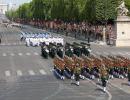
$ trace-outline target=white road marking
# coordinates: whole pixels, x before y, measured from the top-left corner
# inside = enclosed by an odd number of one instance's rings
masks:
[[[35,55],[39,55],[36,51],[34,54]]]
[[[99,85],[98,85],[93,81],[87,78],[88,82],[89,81],[94,85],[103,90],[103,88]],[[112,100],[112,95],[107,89],[106,92],[108,95],[108,100]]]
[[[19,42],[19,45],[22,45],[24,43]]]
[[[110,54],[114,55],[118,54],[116,52],[111,52]]]
[[[13,56],[16,54],[12,53],[9,55]]]
[[[92,53],[91,54],[95,56],[96,56],[96,54]]]
[[[46,72],[42,69],[39,70],[39,71],[42,75],[46,75]]]
[[[114,87],[115,87],[123,91],[124,91],[124,92],[129,94],[129,92],[124,90],[124,89],[112,83],[108,83],[111,85]]]
[[[3,56],[7,56],[7,54],[5,53],[3,53]]]
[[[26,53],[27,56],[28,54],[28,56],[32,54],[28,53]]]
[[[117,52],[119,53],[118,54],[123,55],[125,54],[121,52]]]
[[[11,77],[11,74],[9,70],[5,71],[5,76],[9,77],[10,75]]]
[[[16,45],[16,43],[13,43],[13,45]]]
[[[7,45],[12,45],[9,43],[7,43]]]
[[[100,52],[96,52],[96,54],[100,55],[101,53]]]
[[[130,55],[130,52],[125,53],[128,55]]]
[[[1,44],[0,45],[6,45],[3,43]]]
[[[22,76],[23,75],[21,70],[17,70],[17,74],[18,76]]]
[[[35,75],[35,72],[32,70],[30,70],[28,71],[30,75]]]
[[[103,52],[103,54],[108,55],[110,54],[107,52]]]
[[[24,55],[22,53],[18,53],[19,57],[20,56]]]

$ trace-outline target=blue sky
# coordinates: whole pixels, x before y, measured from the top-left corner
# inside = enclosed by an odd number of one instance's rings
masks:
[[[0,3],[6,3],[10,4],[8,3],[16,4],[18,7],[21,3],[22,4],[26,2],[30,2],[32,0],[0,0]]]

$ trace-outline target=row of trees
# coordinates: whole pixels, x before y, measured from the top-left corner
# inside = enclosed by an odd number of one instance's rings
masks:
[[[33,0],[29,3],[26,3],[20,6],[19,7],[17,10],[12,10],[12,9],[6,13],[7,17],[11,19],[16,19],[18,18],[27,20],[31,19],[42,20],[51,20],[58,19],[66,21],[82,21],[84,20],[93,23],[97,21],[104,22],[104,21],[113,20],[116,18],[117,14],[116,8],[120,3],[121,0]],[[126,4],[130,11],[130,0],[125,0]]]

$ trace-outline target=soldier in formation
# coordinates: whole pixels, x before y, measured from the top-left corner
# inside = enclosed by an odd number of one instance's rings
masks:
[[[128,84],[130,87],[130,64],[128,67]]]
[[[103,66],[100,68],[101,73],[100,71],[101,77],[100,75],[101,79],[102,85],[104,93],[105,92],[106,92],[107,81],[108,79],[108,75],[105,65],[101,65]]]
[[[79,64],[77,63],[74,70],[74,74],[77,87],[78,86],[79,86],[80,77],[81,73],[81,69]]]
[[[71,79],[71,78],[73,79],[74,78],[76,82],[77,85],[79,85],[79,79],[82,77],[80,76],[84,76],[91,79],[100,78],[102,83],[104,93],[106,90],[106,89],[108,78],[112,79],[115,78],[127,78],[128,76],[128,82],[130,85],[130,70],[129,66],[130,64],[130,60],[127,58],[120,56],[109,56],[111,55],[105,56],[98,56],[100,57],[90,54],[88,56],[88,52],[90,53],[88,49],[89,47],[88,45],[81,43],[82,44],[75,43],[71,44],[67,43],[65,46],[65,48],[62,46],[56,46],[56,55],[57,55],[64,61],[61,63],[64,63],[64,68],[62,65],[63,70],[62,71],[62,75],[65,75],[67,72],[67,75],[66,76]]]

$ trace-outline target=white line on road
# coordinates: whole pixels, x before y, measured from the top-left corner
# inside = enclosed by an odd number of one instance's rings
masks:
[[[0,44],[1,45],[3,45],[3,43]]]
[[[5,53],[3,53],[3,56],[7,56],[7,54]]]
[[[21,70],[17,70],[17,74],[18,76],[22,76],[23,75]]]
[[[12,53],[9,55],[13,56],[16,54]]]
[[[125,52],[118,52],[122,55],[125,55]]]
[[[26,55],[30,56],[31,54],[30,53],[26,53]]]
[[[127,55],[130,55],[130,52],[126,52]]]
[[[8,46],[12,44],[8,43],[7,43]]]
[[[18,53],[19,57],[20,56],[24,55],[22,53]]]
[[[5,76],[9,77],[10,75],[11,77],[11,74],[9,70],[5,71]]]
[[[100,55],[101,53],[97,51],[96,54]]]
[[[3,45],[5,45],[5,43],[0,44]]]
[[[30,75],[35,75],[35,72],[32,70],[30,70],[28,71]]]
[[[115,52],[110,52],[110,54],[114,55],[118,54]]]
[[[103,52],[103,54],[108,55],[110,54],[107,52]]]
[[[39,55],[36,51],[34,54],[35,55]]]
[[[13,45],[16,45],[18,43],[13,43]]]
[[[122,88],[117,85],[116,85],[113,83],[108,83],[111,85],[116,88],[120,89],[120,90],[124,91],[124,92],[129,94],[129,92]]]
[[[96,56],[96,54],[92,53],[91,54],[95,56]]]
[[[39,71],[42,75],[46,75],[46,72],[42,69],[39,70]]]
[[[103,90],[103,88],[99,85],[98,85],[93,81],[89,79],[86,79],[89,81],[94,85]],[[107,89],[106,92],[108,95],[108,100],[112,100],[112,95]]]
[[[118,54],[123,55],[125,54],[121,52],[117,52],[119,53]]]

